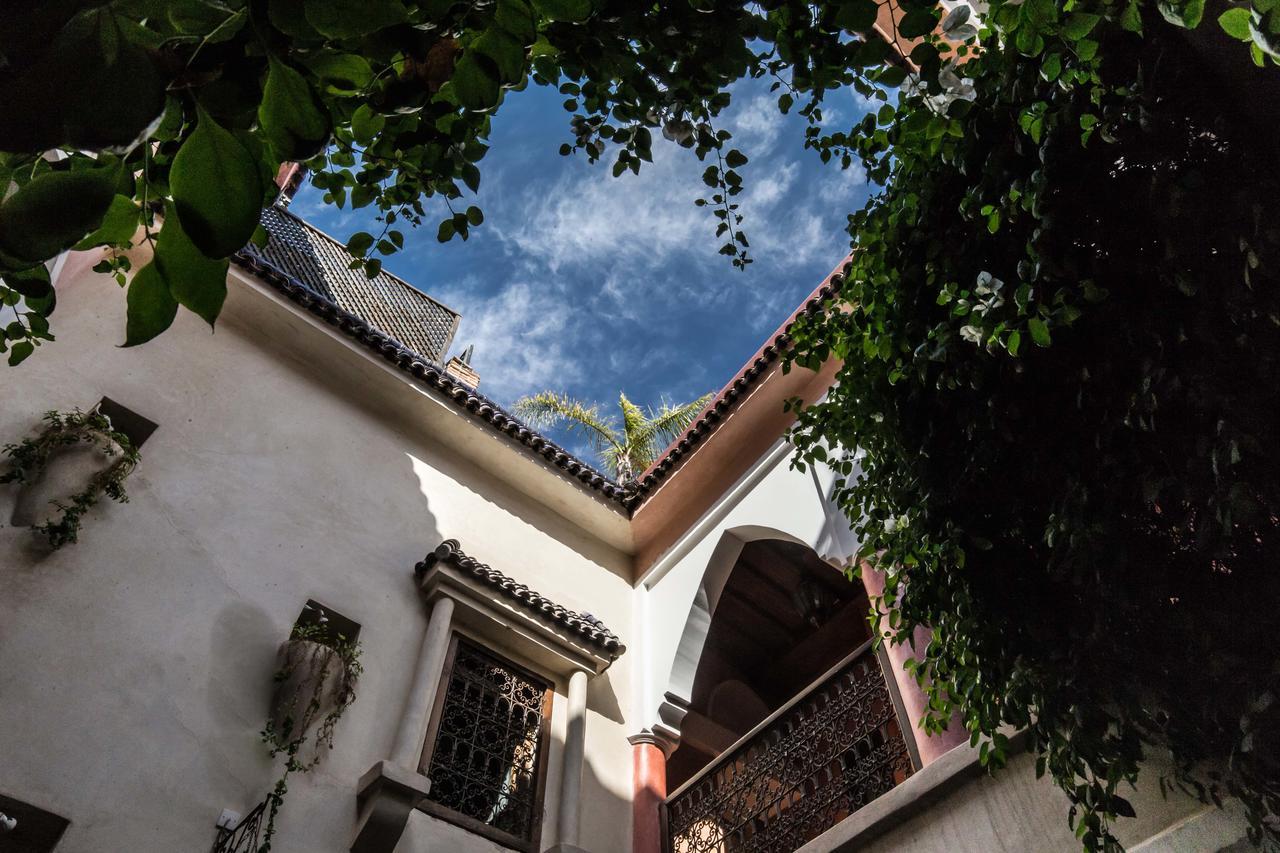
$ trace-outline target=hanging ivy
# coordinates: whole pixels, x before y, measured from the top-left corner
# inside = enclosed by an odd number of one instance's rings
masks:
[[[77,409],[71,412],[49,411],[43,417],[44,426],[38,436],[4,446],[3,453],[8,458],[8,468],[0,477],[0,483],[30,484],[36,482],[44,475],[52,458],[62,450],[87,444],[107,457],[117,457],[113,463],[92,475],[82,491],[53,502],[60,515],[33,526],[32,530],[43,535],[54,550],[77,542],[85,514],[104,496],[121,503],[129,501],[124,484],[140,459],[139,453],[127,436],[113,428],[109,418],[97,411],[85,413]]]
[[[284,771],[268,795],[268,814],[259,853],[270,852],[278,814],[288,790],[287,783],[292,773],[307,773],[319,763],[325,751],[333,749],[335,726],[355,699],[357,682],[363,670],[360,644],[341,635],[334,637],[322,622],[294,626],[282,666],[275,674],[276,694],[273,698],[273,713],[261,735],[272,757],[284,756]],[[309,740],[314,753],[308,758],[301,757]]]

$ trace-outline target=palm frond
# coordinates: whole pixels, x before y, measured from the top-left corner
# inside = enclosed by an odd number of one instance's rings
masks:
[[[514,412],[534,427],[543,428],[560,425],[570,432],[585,435],[595,452],[604,454],[613,449],[621,449],[623,444],[613,424],[601,415],[597,407],[551,391],[544,391],[518,400],[513,405]]]
[[[651,444],[661,444],[662,448],[655,448],[653,456],[656,457],[658,451],[676,439],[694,422],[697,416],[713,395],[709,393],[693,401],[680,405],[664,404],[662,408],[656,412],[650,412],[646,425],[644,438]]]

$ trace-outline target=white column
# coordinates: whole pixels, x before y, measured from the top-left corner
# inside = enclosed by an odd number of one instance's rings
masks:
[[[442,594],[433,605],[418,657],[412,685],[398,729],[391,756],[394,764],[417,772],[431,714],[439,687],[445,660],[448,651],[453,600]]]
[[[563,759],[559,805],[559,840],[562,845],[578,846],[582,771],[584,758],[586,713],[586,696],[588,677],[586,672],[578,670],[571,675],[568,686],[567,705],[567,725]]]

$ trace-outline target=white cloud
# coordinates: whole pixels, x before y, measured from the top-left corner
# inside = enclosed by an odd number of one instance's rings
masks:
[[[440,298],[463,315],[454,346],[456,350],[474,344],[473,366],[481,376],[481,391],[501,402],[507,402],[533,389],[560,388],[582,378],[584,361],[576,343],[582,337],[568,334],[576,312],[572,300],[549,283],[534,284],[523,280],[515,280],[493,294],[479,295],[479,283],[470,277],[438,291]]]
[[[494,230],[522,260],[544,263],[554,273],[573,265],[626,265],[653,268],[665,264],[674,254],[692,251],[707,243],[708,218],[692,204],[700,184],[700,164],[690,152],[655,144],[654,163],[642,165],[639,175],[612,176],[607,162],[573,168],[555,182],[533,181],[517,204],[503,209]]]
[[[853,162],[848,169],[840,169],[838,164],[825,168],[826,176],[818,185],[818,195],[823,201],[835,203],[849,201],[861,187],[865,186],[867,182],[867,177],[865,169],[859,162]]]

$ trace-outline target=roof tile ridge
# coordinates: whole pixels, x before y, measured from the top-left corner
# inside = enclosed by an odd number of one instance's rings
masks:
[[[450,565],[491,587],[531,611],[583,638],[608,653],[612,661],[627,650],[618,637],[597,618],[589,614],[580,614],[552,601],[545,596],[464,552],[457,539],[446,539],[414,567],[415,577],[420,581],[431,568],[441,563]]]
[[[633,487],[620,485],[598,470],[531,428],[494,401],[448,374],[440,364],[418,353],[365,320],[349,312],[260,257],[241,250],[232,256],[232,262],[255,275],[284,296],[338,329],[344,334],[434,389],[458,408],[494,427],[497,431],[541,457],[548,463],[588,488],[601,493],[626,511],[636,496]]]

